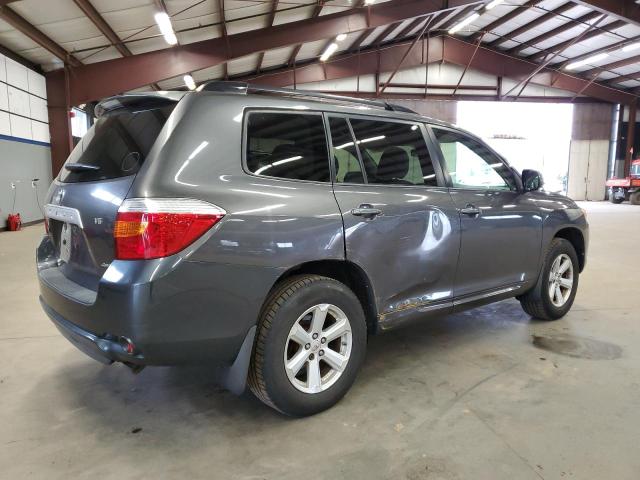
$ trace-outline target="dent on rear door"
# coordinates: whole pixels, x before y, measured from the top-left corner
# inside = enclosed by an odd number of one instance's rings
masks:
[[[453,293],[453,284],[459,246],[459,229],[457,212],[446,189],[422,187],[390,187],[367,185],[336,185],[335,192],[343,214],[347,259],[359,265],[368,275],[373,285],[377,299],[378,311],[383,317],[408,310],[413,310],[439,304],[444,306]],[[383,210],[383,214],[370,220],[352,215],[351,210],[362,203],[372,203]]]

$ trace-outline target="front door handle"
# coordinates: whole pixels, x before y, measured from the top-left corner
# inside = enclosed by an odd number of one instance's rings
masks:
[[[461,214],[462,214],[475,217],[480,215],[481,214],[481,210],[473,205],[468,203],[466,207],[459,210]]]
[[[355,216],[361,216],[367,218],[373,218],[377,216],[382,214],[382,210],[375,208],[370,204],[362,204],[357,207],[351,210],[351,214]]]

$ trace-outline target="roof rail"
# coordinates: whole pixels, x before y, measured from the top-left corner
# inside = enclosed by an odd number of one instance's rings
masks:
[[[248,94],[265,94],[286,96],[293,97],[299,97],[345,103],[363,105],[392,111],[416,114],[416,112],[408,108],[383,101],[363,99],[359,98],[323,93],[319,93],[312,91],[254,85],[247,82],[231,81],[212,81],[203,84],[197,89],[200,91],[206,91],[227,93]]]

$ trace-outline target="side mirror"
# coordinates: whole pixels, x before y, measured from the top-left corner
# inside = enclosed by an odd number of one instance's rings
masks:
[[[543,187],[544,183],[543,178],[541,173],[535,170],[526,169],[522,171],[522,180],[523,186],[525,191],[535,191],[539,190]]]

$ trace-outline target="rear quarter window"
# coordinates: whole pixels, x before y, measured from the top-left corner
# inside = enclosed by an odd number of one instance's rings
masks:
[[[330,174],[326,139],[322,116],[318,114],[311,114],[264,112],[250,112],[248,116],[246,135],[246,168],[255,175],[300,180],[330,182]]]
[[[71,171],[66,168],[62,169],[59,178],[61,182],[69,183],[112,179],[136,174],[144,162],[149,152],[176,104],[171,104],[158,108],[119,109],[100,117],[74,148],[65,165],[74,164],[80,164],[98,168],[93,170]]]

